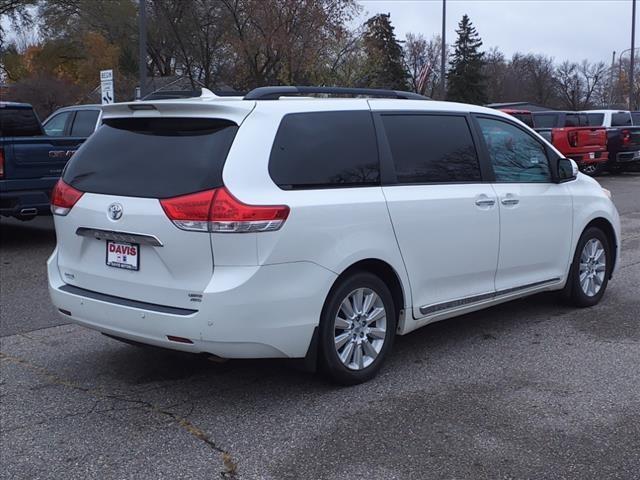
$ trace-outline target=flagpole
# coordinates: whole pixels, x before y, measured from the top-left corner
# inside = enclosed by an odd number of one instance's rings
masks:
[[[441,54],[440,89],[443,100],[445,97],[445,77],[446,55],[446,0],[443,0],[442,5],[442,23],[441,46]]]

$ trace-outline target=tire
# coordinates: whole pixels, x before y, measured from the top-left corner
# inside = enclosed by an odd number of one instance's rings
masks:
[[[605,167],[603,163],[594,163],[590,164],[584,165],[580,167],[580,171],[585,174],[593,177],[596,176],[600,175],[605,169]]]
[[[392,348],[397,322],[397,314],[389,288],[380,278],[368,272],[360,271],[346,277],[332,289],[327,298],[321,314],[319,333],[319,369],[333,382],[344,385],[352,385],[364,382],[374,377],[378,372]],[[369,302],[366,314],[361,314],[362,307],[366,307]],[[351,315],[347,314],[346,310],[351,310]]]
[[[564,291],[566,298],[574,305],[578,307],[591,307],[600,302],[606,290],[611,271],[613,258],[608,240],[603,231],[595,227],[590,227],[584,231],[578,242],[568,279]]]
[[[615,175],[621,174],[623,171],[620,165],[610,165],[608,168],[610,174]]]

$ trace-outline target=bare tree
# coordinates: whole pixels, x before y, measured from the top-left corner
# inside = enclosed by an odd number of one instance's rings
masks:
[[[441,76],[442,75],[440,62],[441,48],[441,37],[436,35],[428,41],[420,34],[408,33],[404,45],[406,70],[409,72],[409,83],[412,90],[418,93],[433,97],[437,94]]]

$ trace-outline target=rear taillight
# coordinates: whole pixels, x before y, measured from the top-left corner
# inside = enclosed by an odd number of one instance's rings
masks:
[[[569,132],[568,133],[568,140],[569,144],[573,147],[577,147],[578,145],[578,132],[576,131],[571,131]]]
[[[51,210],[53,214],[63,216],[67,215],[72,208],[82,196],[84,194],[67,184],[61,179],[59,179],[53,190],[51,198]]]
[[[622,140],[622,144],[625,145],[631,143],[631,131],[629,130],[622,130],[621,132]]]
[[[0,147],[0,178],[3,178],[4,176],[4,160],[5,162],[4,155],[4,151],[2,147]]]
[[[284,205],[274,206],[265,206],[247,205],[235,198],[224,186],[216,189],[167,199],[160,200],[161,205],[169,219],[179,228],[184,230],[193,231],[223,233],[240,233],[274,231],[281,228],[289,214],[289,207]]]

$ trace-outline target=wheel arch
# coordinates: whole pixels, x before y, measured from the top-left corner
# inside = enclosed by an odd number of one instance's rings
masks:
[[[598,217],[591,220],[582,230],[581,235],[589,228],[594,227],[600,229],[606,236],[613,255],[612,263],[612,267],[610,277],[610,279],[613,274],[613,268],[616,264],[619,246],[618,241],[614,227],[610,221],[603,217]]]
[[[400,332],[403,328],[403,313],[405,309],[407,296],[399,274],[390,264],[383,260],[375,258],[366,258],[358,261],[345,268],[337,277],[332,286],[331,290],[337,286],[342,279],[357,271],[365,271],[373,274],[379,277],[388,287],[391,293],[398,318],[398,322],[397,327]]]

